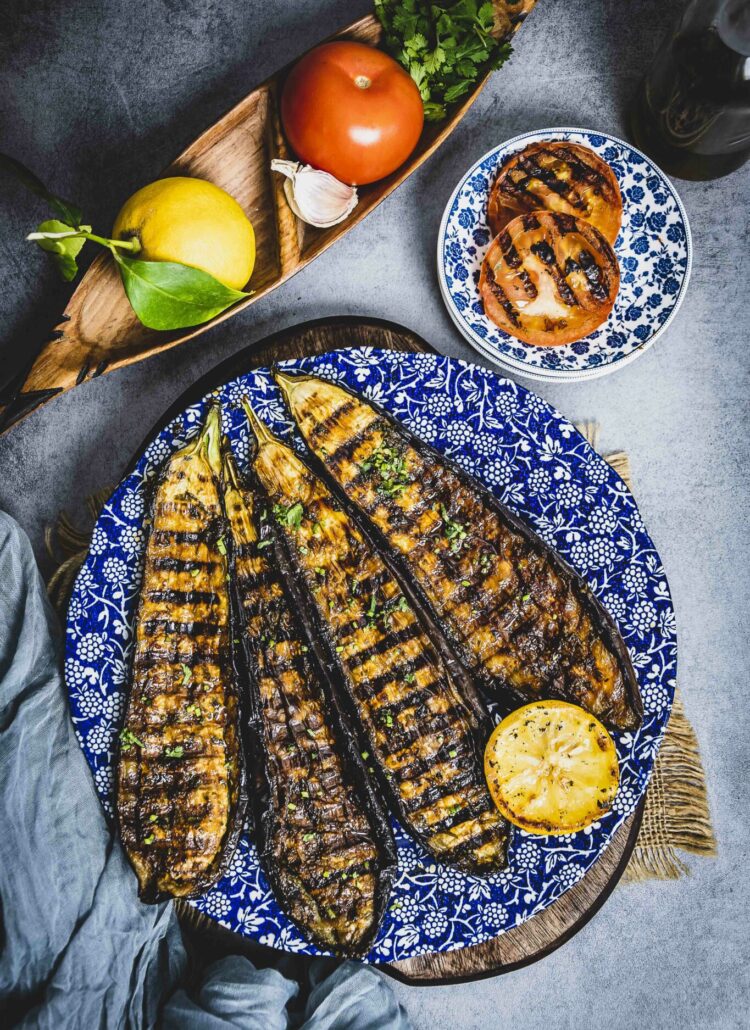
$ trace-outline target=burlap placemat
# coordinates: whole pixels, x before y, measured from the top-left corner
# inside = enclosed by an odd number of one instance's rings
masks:
[[[718,851],[711,823],[703,769],[696,735],[685,714],[679,690],[676,695],[666,734],[659,752],[647,794],[645,810],[637,842],[621,882],[636,882],[651,879],[677,879],[689,873],[688,867],[679,855],[679,851],[712,856]],[[65,512],[61,513],[55,525],[47,529],[45,536],[48,551],[53,562],[53,571],[48,581],[49,596],[61,619],[65,619],[68,602],[75,578],[87,554],[92,527],[112,488],[106,488],[87,499],[88,527],[83,529],[76,527]],[[632,486],[629,458],[625,452],[619,451],[604,456],[631,490]],[[598,450],[599,425],[589,421],[576,425],[592,446]]]

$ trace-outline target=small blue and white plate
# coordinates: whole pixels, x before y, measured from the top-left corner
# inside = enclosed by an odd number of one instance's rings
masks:
[[[438,240],[438,276],[443,297],[450,314],[463,336],[485,357],[511,371],[533,379],[566,381],[596,378],[625,366],[647,350],[672,322],[685,295],[690,275],[692,252],[690,230],[684,207],[670,181],[642,152],[614,136],[577,128],[554,128],[522,134],[488,152],[463,176],[445,209]],[[620,291],[608,319],[588,337],[567,345],[547,347],[526,344],[500,329],[486,316],[478,287],[481,264],[492,237],[486,218],[488,195],[501,165],[512,154],[533,142],[565,140],[590,147],[614,169],[623,198],[623,223],[615,245],[621,273]]]
[[[582,878],[643,796],[672,705],[677,662],[674,614],[665,572],[627,486],[567,420],[535,394],[493,372],[448,357],[361,348],[344,350],[280,364],[339,382],[382,405],[420,437],[455,460],[525,520],[583,576],[617,622],[635,667],[644,703],[644,721],[636,731],[616,734],[621,783],[612,810],[582,832],[563,836],[532,836],[514,829],[507,870],[485,878],[475,877],[438,864],[393,821],[398,850],[398,873],[386,919],[367,960],[385,962],[478,944],[513,928],[547,907]],[[200,430],[210,395],[188,407],[157,435],[103,508],[93,533],[89,553],[75,583],[67,617],[65,675],[73,721],[106,813],[113,814],[115,745],[124,714],[145,543],[149,488],[167,459]],[[251,831],[247,828],[225,876],[193,905],[229,929],[277,949],[305,954],[318,953],[282,912],[261,869]],[[232,380],[214,392],[223,405],[223,428],[241,467],[247,466],[249,444],[247,423],[240,404],[244,395],[273,431],[303,448],[268,369],[260,368]]]

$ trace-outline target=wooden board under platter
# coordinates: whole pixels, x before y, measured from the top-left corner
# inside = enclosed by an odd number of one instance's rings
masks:
[[[200,326],[172,331],[149,330],[139,322],[127,299],[111,255],[104,251],[95,259],[74,292],[56,329],[19,377],[4,407],[0,403],[0,433],[57,395],[116,368],[135,363],[196,336],[260,299],[295,274],[363,219],[435,151],[459,123],[483,87],[488,76],[480,78],[471,92],[454,105],[445,120],[427,123],[414,151],[404,164],[387,178],[359,188],[359,204],[345,221],[328,229],[313,228],[297,219],[286,200],[282,176],[270,172],[272,158],[291,159],[277,112],[280,90],[291,66],[287,66],[256,88],[191,144],[162,174],[204,178],[223,188],[237,200],[254,225],[257,253],[255,270],[247,287],[253,295]],[[538,0],[498,0],[496,19],[498,35],[509,39],[520,27]],[[351,40],[380,47],[384,30],[373,13],[358,20],[330,38],[337,40]]]
[[[484,944],[450,952],[429,954],[381,966],[386,972],[410,984],[436,985],[496,975],[537,961],[570,939],[598,911],[624,872],[640,828],[643,804],[619,829],[604,854],[575,886],[533,919]],[[226,382],[257,367],[266,366],[280,360],[303,357],[343,348],[368,346],[406,351],[435,353],[433,348],[417,334],[393,323],[350,315],[317,320],[285,329],[245,349],[215,367],[181,396],[151,431],[133,459],[133,465],[147,443],[170,420],[207,393]],[[228,954],[243,953],[266,965],[280,954],[225,929],[183,902],[177,905],[189,950],[202,961]],[[294,963],[310,961],[296,956]]]

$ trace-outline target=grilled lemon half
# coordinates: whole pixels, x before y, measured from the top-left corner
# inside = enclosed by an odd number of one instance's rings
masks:
[[[485,774],[490,792],[498,809],[513,824],[532,834],[565,834],[583,829],[610,809],[618,788],[619,772],[615,744],[605,727],[594,717],[578,706],[566,702],[550,700],[531,703],[511,713],[495,728],[485,749]]]

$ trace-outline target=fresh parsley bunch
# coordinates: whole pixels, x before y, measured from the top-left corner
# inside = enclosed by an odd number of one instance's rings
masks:
[[[375,0],[375,12],[384,28],[386,45],[390,53],[408,71],[420,90],[427,121],[438,121],[446,116],[447,106],[463,97],[485,72],[501,67],[513,51],[510,44],[497,36],[496,23],[496,5],[490,2],[479,3],[475,0],[458,0],[442,3],[430,3],[425,0]]]

